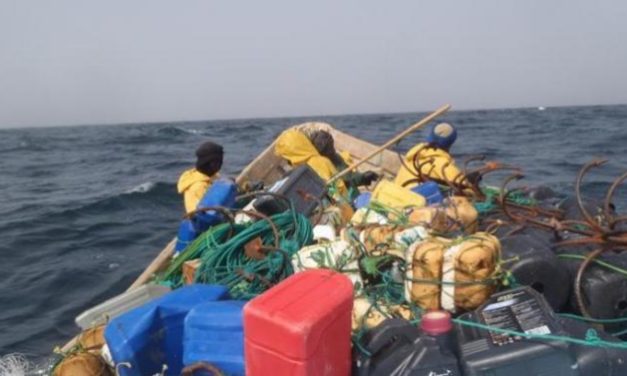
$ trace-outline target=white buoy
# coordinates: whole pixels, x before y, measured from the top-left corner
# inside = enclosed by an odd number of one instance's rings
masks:
[[[541,106],[537,108],[539,111],[543,111],[547,108]]]

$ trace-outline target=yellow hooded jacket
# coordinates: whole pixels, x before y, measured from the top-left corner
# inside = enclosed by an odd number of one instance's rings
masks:
[[[185,208],[186,213],[190,213],[197,209],[198,204],[214,180],[218,178],[218,173],[210,177],[193,168],[183,172],[178,181],[177,187],[178,193],[183,195]]]
[[[338,172],[333,164],[328,158],[321,156],[317,150],[306,135],[300,131],[295,129],[288,129],[281,134],[277,139],[275,145],[275,154],[285,159],[290,162],[292,166],[299,166],[305,163],[314,170],[323,180],[327,181]],[[343,193],[346,193],[346,187],[341,180],[337,182],[339,190]]]
[[[395,183],[402,186],[405,183],[416,179],[417,172],[414,166],[414,159],[417,154],[417,163],[420,164],[433,158],[433,162],[424,164],[421,168],[422,175],[441,180],[448,180],[461,179],[461,173],[450,154],[443,149],[427,147],[428,143],[422,143],[417,145],[408,151],[404,158],[404,165],[401,166],[395,180]],[[410,188],[415,186],[419,183],[414,181],[405,185]]]
[[[344,161],[347,166],[349,166],[354,163],[351,155],[349,152],[345,151],[339,151],[338,153],[340,156]]]

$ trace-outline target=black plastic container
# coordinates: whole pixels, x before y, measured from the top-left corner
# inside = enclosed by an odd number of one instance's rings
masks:
[[[571,280],[568,272],[560,263],[551,246],[549,233],[543,230],[535,229],[526,229],[528,230],[501,239],[503,259],[511,261],[504,265],[505,269],[509,270],[519,284],[530,286],[543,295],[554,310],[559,311],[568,303],[571,286]]]
[[[314,210],[325,193],[325,183],[308,165],[302,165],[289,172],[287,176],[275,183],[268,191],[283,196],[287,199],[290,200],[296,211],[307,216],[311,215]],[[254,201],[253,206],[257,211],[267,215],[274,215],[285,211],[289,209],[288,203],[283,198],[271,195],[261,196]]]
[[[564,218],[572,220],[585,220],[579,208],[576,197],[570,196],[560,201],[556,206],[557,209],[562,211]],[[604,209],[603,210],[604,205],[603,201],[592,198],[586,198],[583,203],[583,205],[587,212],[594,217],[602,217]]]
[[[627,350],[609,350],[578,345],[559,340],[529,339],[502,334],[468,326],[458,325],[458,332],[460,361],[465,376],[597,376],[601,375],[610,376],[627,375]],[[558,318],[541,294],[530,287],[526,286],[519,288],[494,294],[490,299],[475,311],[461,316],[461,319],[494,327],[533,334],[547,334],[584,339],[586,331],[590,328],[588,325]]]
[[[600,319],[613,319],[627,317],[627,277],[598,264],[591,262],[582,276],[581,291],[588,311],[592,317]],[[573,250],[564,250],[559,253],[566,257],[560,258],[560,262],[564,269],[569,270],[571,281],[575,281],[576,273],[583,260],[571,258],[568,256],[584,256],[591,251]],[[627,270],[627,253],[615,253],[610,251],[598,257],[598,260]],[[627,323],[605,324],[605,329],[610,332],[617,332],[627,329]],[[581,314],[576,301],[575,291],[570,293],[569,308],[574,313]]]
[[[627,375],[627,351],[619,349],[597,347],[577,346],[572,346],[577,362],[577,366],[581,376],[594,376],[607,375],[611,376],[618,375]],[[565,331],[576,338],[585,338],[590,326],[582,322],[570,319],[559,319]],[[601,339],[614,342],[615,338],[599,330],[598,334]]]
[[[356,374],[360,376],[431,376],[436,375],[461,376],[457,358],[454,353],[454,334],[453,330],[437,335],[429,335],[421,331],[406,320],[398,319],[388,319],[374,329],[367,333],[361,341],[362,347],[369,352],[372,356],[360,355],[357,360]]]

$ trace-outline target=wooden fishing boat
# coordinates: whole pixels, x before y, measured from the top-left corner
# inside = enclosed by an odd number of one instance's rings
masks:
[[[250,181],[261,181],[268,186],[283,177],[291,168],[286,161],[274,154],[274,141],[242,170],[236,180],[238,184]],[[316,122],[310,122],[294,126],[302,130],[311,130],[315,129],[328,131],[333,136],[336,149],[349,153],[353,160],[361,160],[378,150],[379,146],[373,144],[338,130],[326,123]],[[399,154],[389,150],[384,150],[360,166],[358,169],[375,171],[389,177],[394,176],[400,167],[401,159]],[[154,275],[168,266],[174,251],[175,239],[173,239],[159,253],[127,290],[129,291],[148,283]],[[62,350],[67,351],[75,345],[77,338],[74,338],[64,346]]]
[[[413,131],[427,123],[439,114],[447,110],[448,106],[445,106],[435,112],[385,144],[381,146],[375,145],[340,131],[325,123],[312,122],[301,124],[294,127],[305,131],[317,129],[327,131],[334,137],[336,150],[347,152],[354,160],[359,162],[350,166],[347,170],[356,169],[363,171],[375,171],[387,178],[394,177],[401,166],[402,160],[402,156],[397,153],[386,149]],[[276,155],[274,151],[275,147],[274,142],[263,151],[246,167],[241,172],[235,181],[239,184],[244,184],[248,182],[263,182],[265,186],[269,186],[285,176],[292,167],[284,160]],[[524,296],[532,296],[533,300],[537,302],[538,306],[544,307],[542,312],[538,311],[547,323],[551,320],[555,319],[551,308],[540,293],[536,292],[529,287],[522,287],[507,291],[498,292],[492,296],[483,296],[492,294],[492,290],[486,287],[485,277],[479,275],[479,279],[470,280],[480,286],[481,290],[472,290],[474,294],[482,294],[476,301],[472,301],[473,306],[462,307],[464,311],[469,311],[476,308],[478,310],[483,308],[479,305],[483,303],[485,307],[491,307],[498,303],[502,305],[502,299],[512,299],[512,290],[517,294],[528,294]],[[475,253],[472,260],[467,264],[477,261],[477,264],[488,265],[493,260],[499,260],[500,244],[498,239],[490,234],[476,232],[474,228],[470,234],[466,237],[455,235],[457,239],[463,240],[461,243],[447,243],[440,240],[434,240],[435,244],[442,247],[447,244],[455,244],[448,249],[466,250],[473,249]],[[169,266],[174,252],[175,240],[172,240],[156,257],[126,291],[133,291],[130,295],[134,294],[148,288],[155,287],[159,285],[148,283],[161,271]],[[581,352],[581,358],[583,363],[588,362],[588,358],[595,357],[595,361],[598,366],[595,370],[606,369],[606,364],[611,361],[621,365],[620,371],[611,374],[625,374],[624,366],[626,357],[623,353],[617,352],[613,353],[598,351],[587,353]],[[574,326],[568,331],[562,331],[558,333],[561,337],[558,341],[563,342],[558,346],[546,346],[545,349],[562,348],[558,351],[569,352],[575,355],[575,350],[564,347],[569,343],[581,343],[582,339],[562,336],[563,333],[570,333],[573,337],[582,330],[579,322],[578,326]],[[464,217],[460,212],[463,208],[460,204],[456,203],[455,197],[450,196],[444,201],[446,205],[452,205],[454,212],[455,223],[459,223]],[[611,347],[623,350],[627,349],[624,344],[617,343],[607,340],[597,338],[590,346],[596,346]],[[407,319],[398,303],[393,303],[388,305],[385,309],[398,309],[394,314]],[[513,359],[519,359],[526,353],[517,350],[515,347],[507,355]],[[533,336],[542,336],[545,332],[537,334],[530,334],[526,331],[515,334],[520,338],[527,338],[527,334],[533,338]],[[572,366],[570,357],[564,357],[564,361],[559,364],[569,370]],[[463,325],[470,326],[475,328],[482,324],[471,321],[464,321],[457,318]],[[485,355],[486,362],[491,361],[495,358],[489,350],[491,349],[486,346]],[[72,348],[78,339],[76,338],[63,347],[66,351]],[[544,355],[532,360],[539,364],[545,364]],[[512,365],[507,364],[506,367],[525,367],[524,362],[520,362]],[[502,364],[498,363],[490,364],[495,369],[504,369]],[[367,306],[364,312],[366,312],[374,305],[365,300]],[[422,237],[420,241],[428,246],[430,246],[426,237]],[[341,173],[327,181],[327,185],[339,177]],[[359,314],[360,308],[353,308],[353,315]],[[442,317],[442,312],[435,312],[439,321]],[[419,274],[417,281],[419,285],[424,285]],[[437,369],[441,369],[441,363],[431,365]],[[424,200],[420,207],[416,203],[414,208],[422,209],[424,205]],[[473,223],[477,218],[477,211],[473,208],[474,216]],[[443,271],[445,267],[443,263],[442,265],[436,265],[436,269],[441,268]],[[471,270],[463,264],[461,270]],[[354,298],[355,307],[357,307],[357,299],[351,295],[350,298]],[[534,341],[530,341],[530,346],[534,346],[538,343]],[[502,330],[495,326],[494,329],[488,327],[488,330]],[[240,245],[233,248],[240,252],[241,250]],[[422,348],[415,351],[420,350],[420,354],[426,354]],[[455,364],[461,360],[455,359],[451,361]],[[496,273],[497,267],[492,267],[493,273]],[[437,270],[429,274],[431,275],[437,275]],[[423,307],[428,304],[424,303],[417,303]],[[367,320],[360,325],[368,325]],[[303,338],[313,338],[310,336],[304,335]],[[412,295],[414,286],[410,285]],[[467,223],[464,230],[470,228]],[[296,276],[296,278],[305,274],[301,273]],[[461,287],[459,291],[454,294],[461,294]],[[412,300],[407,299],[409,304],[412,304]],[[271,321],[274,320],[274,316],[270,315]],[[436,354],[441,354],[439,347]],[[460,300],[464,302],[471,300],[465,299]],[[550,328],[546,325],[539,328]],[[407,311],[407,313],[411,318],[411,312]],[[262,298],[269,295],[265,294],[260,297]],[[306,248],[301,248],[299,252],[303,251]],[[378,182],[379,186],[385,182]],[[145,285],[145,288],[137,289],[140,287]],[[457,304],[454,300],[450,304]],[[141,354],[148,353],[142,350]],[[454,269],[447,267],[448,271]],[[413,250],[418,253],[418,248]],[[443,293],[448,293],[442,288]],[[193,302],[199,300],[194,298]],[[411,232],[412,229],[405,229]],[[274,331],[271,338],[274,338]],[[415,260],[414,255],[411,260]],[[210,270],[214,270],[212,265]],[[456,278],[455,282],[460,282]],[[299,295],[302,290],[298,290]],[[446,309],[442,303],[442,308]],[[380,316],[382,321],[384,316]],[[372,357],[368,352],[368,357]],[[577,354],[580,350],[581,349],[577,349]],[[378,325],[377,322],[372,325]],[[493,300],[487,301],[488,298]],[[468,206],[472,206],[468,202]],[[417,274],[413,274],[414,278]],[[363,307],[362,303],[359,307]],[[333,343],[332,339],[329,343]]]

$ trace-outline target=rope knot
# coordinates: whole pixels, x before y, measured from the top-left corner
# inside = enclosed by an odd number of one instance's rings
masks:
[[[591,328],[586,331],[585,340],[586,342],[593,343],[599,343],[603,342],[599,336],[598,335],[597,331],[594,329]]]

